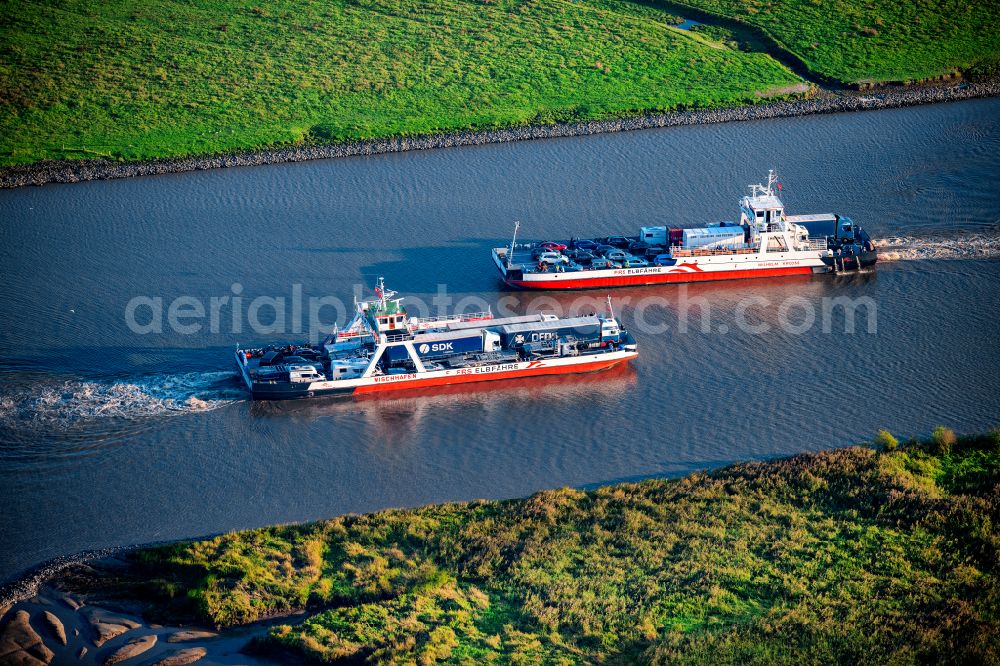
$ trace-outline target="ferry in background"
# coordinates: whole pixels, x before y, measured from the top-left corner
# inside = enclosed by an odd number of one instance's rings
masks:
[[[517,244],[518,223],[510,246],[492,249],[492,258],[507,286],[530,289],[567,289],[598,288],[857,271],[877,263],[877,251],[869,235],[849,218],[834,214],[788,215],[774,189],[782,190],[772,169],[766,185],[750,185],[751,194],[740,199],[740,222],[720,222],[700,228],[642,227],[637,236],[627,236]]]
[[[239,371],[253,399],[284,399],[348,393],[356,394],[497,380],[598,371],[626,362],[638,356],[636,342],[613,315],[609,296],[607,314],[562,318],[549,314],[494,318],[490,312],[432,318],[410,317],[393,291],[387,291],[380,277],[375,300],[356,303],[356,316],[344,330],[337,330],[320,345],[292,345],[237,349],[235,356]]]

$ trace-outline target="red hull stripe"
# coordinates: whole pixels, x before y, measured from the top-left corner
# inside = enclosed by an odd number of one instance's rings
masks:
[[[599,371],[629,360],[629,358],[612,359],[565,366],[557,366],[492,373],[447,376],[434,378],[392,382],[379,383],[358,387],[352,392],[356,394],[436,386],[539,376],[563,374]]]
[[[723,280],[799,275],[810,275],[814,270],[808,266],[778,268],[704,272],[695,273],[691,272],[658,274],[642,274],[596,278],[571,278],[551,280],[526,281],[506,280],[507,285],[529,289],[572,289],[610,287]]]

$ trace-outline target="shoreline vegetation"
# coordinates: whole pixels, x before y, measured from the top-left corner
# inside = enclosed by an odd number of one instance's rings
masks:
[[[559,123],[352,141],[320,145],[299,145],[272,149],[237,151],[224,154],[131,161],[103,159],[49,160],[23,165],[0,166],[0,188],[7,189],[25,186],[137,177],[221,168],[268,165],[324,159],[375,155],[420,150],[506,143],[539,139],[584,136],[626,131],[870,110],[887,109],[1000,96],[1000,76],[973,83],[959,80],[907,86],[876,86],[863,91],[829,91],[803,98],[759,103],[754,105],[685,111],[573,123]]]
[[[257,7],[210,0],[193,4],[153,0],[139,7],[125,1],[67,0],[56,5],[30,0],[0,6],[0,141],[0,182],[4,187],[379,152],[579,134],[691,122],[715,122],[761,116],[788,102],[801,105],[778,115],[862,108],[848,89],[871,89],[885,107],[932,100],[920,84],[911,91],[884,85],[964,80],[981,95],[993,95],[1000,64],[1000,46],[993,37],[1000,22],[1000,5],[949,0],[843,0],[833,4],[812,0],[531,0],[445,0],[429,4],[419,0],[277,0]],[[701,22],[681,30],[686,18]]]
[[[200,638],[187,649],[211,654],[213,642],[239,633],[248,652],[314,663],[766,663],[998,663],[1000,649],[1000,430],[965,437],[939,426],[929,437],[902,442],[883,430],[867,445],[741,464],[677,479],[654,479],[587,490],[545,490],[525,499],[452,503],[235,532],[211,538],[146,547],[63,567],[42,585],[42,596],[0,609],[0,640],[23,635],[36,656],[44,609],[60,611],[60,624],[82,630],[65,650],[88,646],[97,660],[130,646],[172,642]],[[191,633],[192,624],[212,631]]]

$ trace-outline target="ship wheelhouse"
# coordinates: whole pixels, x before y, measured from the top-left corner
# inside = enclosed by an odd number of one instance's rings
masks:
[[[767,185],[750,185],[751,194],[743,197],[740,204],[741,212],[741,224],[746,225],[757,234],[764,233],[786,231],[786,222],[783,203],[774,192],[774,187],[777,183],[777,178],[773,170],[769,172]]]
[[[369,327],[376,335],[396,335],[409,333],[409,317],[405,307],[401,305],[402,298],[393,298],[397,293],[386,289],[383,278],[379,278],[379,284],[375,291],[378,300],[363,304],[364,313]]]

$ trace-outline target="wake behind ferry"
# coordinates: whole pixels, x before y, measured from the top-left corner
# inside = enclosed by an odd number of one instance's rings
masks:
[[[507,286],[530,289],[573,289],[610,287],[858,271],[877,263],[877,252],[868,234],[849,218],[835,214],[787,215],[775,189],[782,190],[772,169],[766,185],[750,185],[751,193],[740,200],[740,221],[715,223],[701,228],[641,227],[638,235],[517,244],[518,223],[510,246],[492,249],[492,258]]]
[[[548,313],[494,319],[491,312],[428,318],[410,317],[394,292],[388,291],[380,277],[375,300],[356,303],[356,315],[344,330],[337,329],[320,345],[291,345],[236,349],[237,367],[253,399],[290,399],[335,394],[355,394],[528,377],[598,371],[626,362],[638,356],[636,343],[612,312],[610,297],[606,317],[595,314],[564,319]]]

